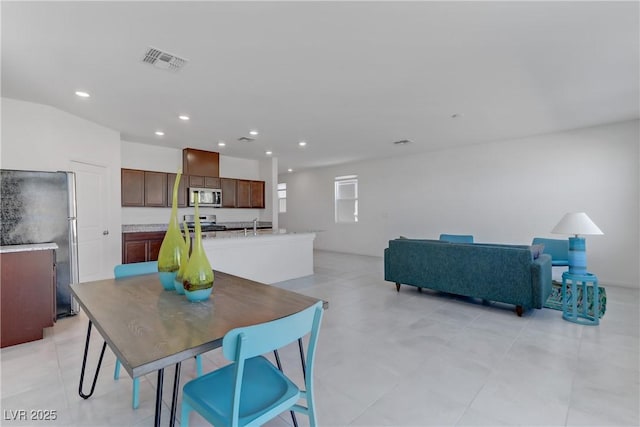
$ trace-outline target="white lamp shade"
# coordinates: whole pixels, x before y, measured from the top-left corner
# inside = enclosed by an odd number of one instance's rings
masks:
[[[553,229],[551,232],[555,234],[582,235],[603,235],[603,233],[600,229],[583,211],[579,213],[567,213]]]

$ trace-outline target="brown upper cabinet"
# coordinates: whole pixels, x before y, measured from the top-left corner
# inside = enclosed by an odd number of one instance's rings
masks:
[[[140,170],[126,169],[121,169],[121,206],[139,207],[143,207],[145,199],[145,176],[144,171]]]
[[[220,178],[221,189],[222,191],[222,208],[232,208],[236,207],[236,179],[226,178]]]
[[[192,175],[188,177],[189,181],[189,187],[201,188],[205,188],[220,189],[221,187],[220,178],[204,176],[196,176]]]
[[[152,207],[167,207],[167,173],[160,172],[144,171],[144,205]]]
[[[247,180],[238,179],[236,182],[236,207],[241,208],[251,208],[251,181]]]
[[[236,208],[264,208],[265,204],[264,191],[265,185],[264,181],[255,181],[238,179],[236,182]],[[223,196],[224,198],[224,191]]]
[[[265,208],[265,181],[251,181],[250,188],[251,186],[251,208]]]
[[[219,177],[219,153],[189,148],[185,148],[183,151],[183,173],[186,175],[192,175],[208,177]]]
[[[178,190],[178,194],[177,207],[187,207],[187,188],[189,185],[189,176],[182,175],[179,184]],[[176,174],[171,173],[167,173],[167,206],[172,207],[173,190],[175,182]]]
[[[212,177],[200,175],[185,175],[181,177],[178,192],[178,207],[186,207],[188,200],[188,187],[222,189],[222,208],[258,208],[263,209],[265,205],[265,181],[259,181],[229,178]],[[121,207],[171,207],[176,174],[170,173],[128,169],[122,168],[121,173]]]

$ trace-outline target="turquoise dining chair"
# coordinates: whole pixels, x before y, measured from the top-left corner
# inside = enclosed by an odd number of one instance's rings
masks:
[[[157,261],[151,261],[147,262],[142,262],[116,265],[114,268],[114,275],[116,279],[140,275],[156,273],[157,271]],[[137,409],[139,405],[139,378],[134,378],[133,381],[132,404],[133,409]],[[199,354],[196,358],[197,375],[201,376],[203,372],[201,356]],[[121,362],[117,358],[114,371],[114,379],[118,381],[121,367]]]
[[[439,240],[454,243],[473,243],[474,241],[473,235],[461,235],[445,234],[440,234],[439,239]]]
[[[229,426],[258,426],[276,417],[281,413],[290,410],[306,414],[312,427],[317,425],[315,410],[313,387],[313,371],[318,334],[323,313],[322,302],[317,303],[298,313],[273,321],[256,325],[233,329],[224,336],[222,345],[224,357],[234,362],[221,368],[186,383],[183,388],[181,422],[182,427],[188,426],[190,412],[194,410],[216,427]],[[305,390],[301,390],[281,371],[261,355],[281,348],[303,337],[310,333],[304,366]],[[306,407],[297,403],[302,397],[306,402]]]
[[[568,239],[554,239],[534,237],[531,245],[544,245],[542,252],[551,256],[552,260],[552,266],[557,267],[568,266],[569,265],[568,261],[569,245]]]

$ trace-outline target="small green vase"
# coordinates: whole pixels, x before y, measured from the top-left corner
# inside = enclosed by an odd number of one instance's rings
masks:
[[[183,281],[183,277],[189,260],[190,242],[191,241],[188,228],[185,221],[183,223],[184,235],[184,239],[185,245],[183,246],[183,250],[180,262],[180,267],[177,273],[174,281],[174,285],[175,289],[178,294],[184,295]]]
[[[183,277],[183,285],[185,294],[188,300],[192,302],[204,301],[209,298],[212,292],[214,279],[214,274],[202,245],[201,227],[199,218],[198,197],[195,197],[195,229],[194,231],[195,239],[191,255]]]
[[[161,284],[165,290],[175,290],[174,279],[180,267],[180,262],[185,242],[179,227],[177,211],[177,200],[179,183],[181,176],[181,170],[179,170],[176,176],[173,191],[172,210],[167,230],[159,251],[158,260],[158,269]]]

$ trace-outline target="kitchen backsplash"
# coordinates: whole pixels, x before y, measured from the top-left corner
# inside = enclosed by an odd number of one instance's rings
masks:
[[[171,208],[137,208],[130,207],[126,208],[122,208],[122,225],[133,224],[159,224],[168,223],[171,211]],[[215,214],[217,222],[250,221],[257,217],[259,221],[272,221],[271,215],[266,215],[264,209],[240,209],[200,208],[199,210],[201,215],[211,214]],[[181,221],[184,215],[191,215],[195,212],[193,208],[178,208],[178,216]]]

